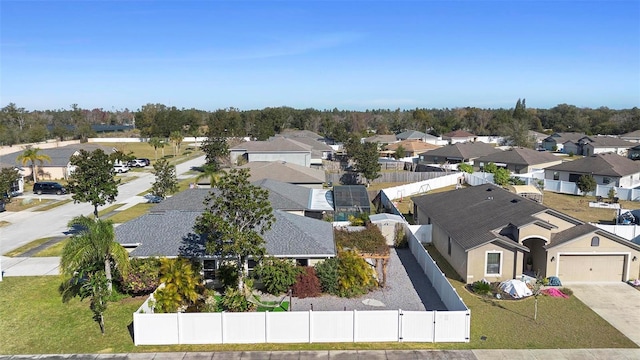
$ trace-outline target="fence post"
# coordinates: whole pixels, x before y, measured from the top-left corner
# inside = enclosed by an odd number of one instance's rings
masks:
[[[398,342],[403,342],[403,313],[401,309],[398,309]]]
[[[433,338],[432,342],[435,343],[436,341],[436,333],[437,325],[436,327],[437,310],[433,310]]]
[[[352,335],[352,339],[354,343],[356,342],[357,324],[357,310],[354,309],[353,311],[352,322],[353,326],[352,327],[353,331]]]
[[[308,331],[309,339],[309,343],[310,343],[314,342],[312,341],[313,331],[312,332],[313,326],[313,317],[312,310],[308,310],[309,322],[309,327]]]
[[[177,318],[176,316],[177,322],[177,330],[178,340],[178,344],[182,344],[182,336],[181,325],[182,321],[181,312],[177,312]]]

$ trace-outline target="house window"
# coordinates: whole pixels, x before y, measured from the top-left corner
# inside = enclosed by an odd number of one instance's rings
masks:
[[[603,184],[609,184],[611,182],[611,178],[607,177],[604,177],[603,180]]]
[[[598,236],[594,236],[593,238],[592,236],[591,242],[591,246],[594,247],[598,247],[599,245],[599,240],[600,240]]]
[[[501,252],[486,252],[486,275],[501,275]]]
[[[428,219],[427,224],[431,224],[431,219],[429,216]]]
[[[434,157],[433,160],[434,163],[437,163],[438,161],[438,157]]]
[[[448,239],[448,249],[447,251],[448,255],[451,255],[452,249],[452,241],[450,236]]]
[[[559,172],[555,171],[553,173],[553,180],[559,180]]]

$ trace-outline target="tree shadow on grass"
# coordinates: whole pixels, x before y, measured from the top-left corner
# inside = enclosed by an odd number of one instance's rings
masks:
[[[133,343],[135,344],[135,337],[133,321],[127,326],[127,327],[129,334]]]

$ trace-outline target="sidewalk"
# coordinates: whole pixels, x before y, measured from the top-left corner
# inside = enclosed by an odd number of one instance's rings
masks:
[[[603,359],[636,360],[640,358],[640,349],[529,349],[519,350],[500,349],[496,350],[371,350],[287,351],[215,352],[188,352],[154,353],[102,354],[35,355],[10,355],[0,356],[0,360],[23,360],[30,359],[49,360],[72,359],[101,360],[123,360],[127,359],[136,360],[216,360],[220,359],[237,360],[270,360],[277,359],[287,360],[291,359],[302,360],[312,359],[319,360],[343,360],[361,359],[386,360],[455,359],[461,360],[526,359],[538,360],[547,359],[551,360],[578,359],[592,360]]]
[[[0,268],[4,277],[17,276],[34,276],[59,275],[59,269],[60,257],[10,257],[0,256]]]

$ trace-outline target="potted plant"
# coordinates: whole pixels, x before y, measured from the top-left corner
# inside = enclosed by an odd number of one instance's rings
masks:
[[[531,256],[528,256],[526,262],[526,269],[527,271],[531,271],[532,269],[533,261]]]

